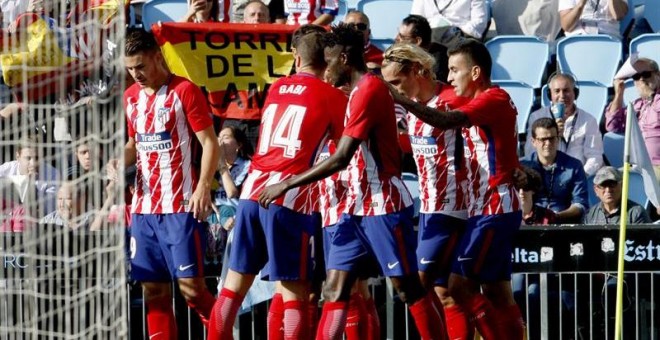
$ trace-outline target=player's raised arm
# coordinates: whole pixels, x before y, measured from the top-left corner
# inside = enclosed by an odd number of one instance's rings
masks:
[[[216,170],[220,153],[219,146],[215,137],[214,131],[212,126],[195,133],[202,147],[202,155],[199,181],[190,200],[190,210],[195,218],[199,220],[205,220],[212,210],[212,202],[210,192],[214,174]]]
[[[268,186],[262,191],[259,197],[259,202],[261,206],[266,207],[274,200],[288,191],[303,185],[312,183],[329,176],[347,167],[353,155],[362,141],[348,136],[342,136],[339,141],[335,153],[323,162],[317,164],[313,167],[298,176],[293,177],[276,184]]]

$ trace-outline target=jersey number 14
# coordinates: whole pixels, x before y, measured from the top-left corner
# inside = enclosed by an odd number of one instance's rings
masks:
[[[301,141],[299,138],[301,127],[306,110],[306,107],[295,105],[288,105],[285,111],[281,114],[277,114],[278,104],[271,104],[263,110],[261,135],[258,149],[258,153],[262,155],[267,153],[270,147],[283,148],[283,157],[288,158],[293,158],[298,150],[301,148]],[[276,116],[281,116],[276,125],[274,126],[274,121]]]

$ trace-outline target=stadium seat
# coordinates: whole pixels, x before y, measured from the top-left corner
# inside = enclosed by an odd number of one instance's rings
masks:
[[[142,19],[145,30],[150,31],[153,24],[160,22],[173,22],[177,21],[183,17],[187,11],[188,7],[186,0],[151,0],[143,4],[142,11]]]
[[[660,3],[656,0],[650,0],[645,2],[644,15],[646,20],[651,27],[653,32],[660,32]]]
[[[399,25],[404,18],[410,14],[412,4],[412,0],[362,0],[357,3],[357,9],[365,14],[370,18],[371,32],[372,38],[377,40],[386,39],[394,39],[397,34]]]
[[[629,184],[628,188],[629,200],[630,200],[639,204],[643,207],[646,207],[648,202],[648,198],[644,190],[643,180],[643,176],[639,173],[631,170],[629,178]]]
[[[644,57],[652,59],[659,63],[660,63],[660,33],[653,33],[651,34],[644,34],[637,37],[633,39],[630,43],[630,53],[638,52],[640,57]]]
[[[522,82],[534,88],[540,88],[543,75],[547,65],[549,53],[549,47],[548,43],[535,36],[497,36],[485,44],[488,49],[493,60],[493,66],[491,74],[491,78],[495,81],[502,80],[512,80]]]
[[[611,132],[608,132],[603,135],[603,147],[605,155],[611,166],[618,168],[623,166],[624,137],[624,135]]]
[[[541,90],[541,104],[543,107],[547,107],[551,105],[551,100],[548,96],[548,84],[544,84]]]
[[[577,106],[590,114],[596,118],[597,122],[599,122],[603,116],[604,110],[607,104],[608,96],[608,89],[598,82],[586,81],[578,81],[577,85],[579,86],[580,93],[576,101]]]
[[[619,66],[622,56],[622,45],[619,40],[608,35],[579,35],[562,38],[557,44],[557,62],[559,69],[563,72],[567,72],[572,74],[580,81],[593,81],[601,83],[607,87],[611,87],[613,78]]]
[[[625,82],[625,89],[623,101],[624,101],[624,105],[627,107],[628,103],[632,102],[638,98],[639,98],[639,93],[637,89],[635,88],[633,79],[627,79]]]
[[[513,101],[518,111],[517,122],[517,127],[518,133],[525,133],[527,123],[534,100],[534,89],[530,86],[521,82],[508,80],[502,80],[500,81],[493,81],[493,85],[497,85],[508,93]]]
[[[402,174],[402,178],[406,186],[412,197],[414,202],[414,206],[415,216],[418,216],[420,207],[421,207],[420,194],[418,178],[417,174],[410,173],[404,172]]]

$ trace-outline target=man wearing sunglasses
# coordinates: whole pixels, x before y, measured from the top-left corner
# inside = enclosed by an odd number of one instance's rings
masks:
[[[628,76],[633,80],[640,97],[632,102],[646,146],[656,174],[656,178],[660,179],[660,72],[656,61],[646,58],[640,58],[632,64],[636,73]],[[625,129],[626,113],[626,109],[627,103],[624,103],[625,79],[615,79],[614,84],[615,96],[606,111],[606,127],[607,131],[618,133],[624,133]]]
[[[380,69],[383,59],[383,51],[376,46],[370,43],[370,37],[371,33],[370,26],[370,20],[365,13],[355,10],[350,10],[344,18],[343,22],[352,26],[357,30],[362,33],[364,41],[364,58],[369,70],[373,70]]]

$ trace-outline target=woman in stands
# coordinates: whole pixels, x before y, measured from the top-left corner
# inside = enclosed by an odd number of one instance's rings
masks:
[[[219,2],[216,0],[188,0],[188,11],[184,17],[179,22],[193,22],[197,23],[208,22],[217,22],[219,15]]]

